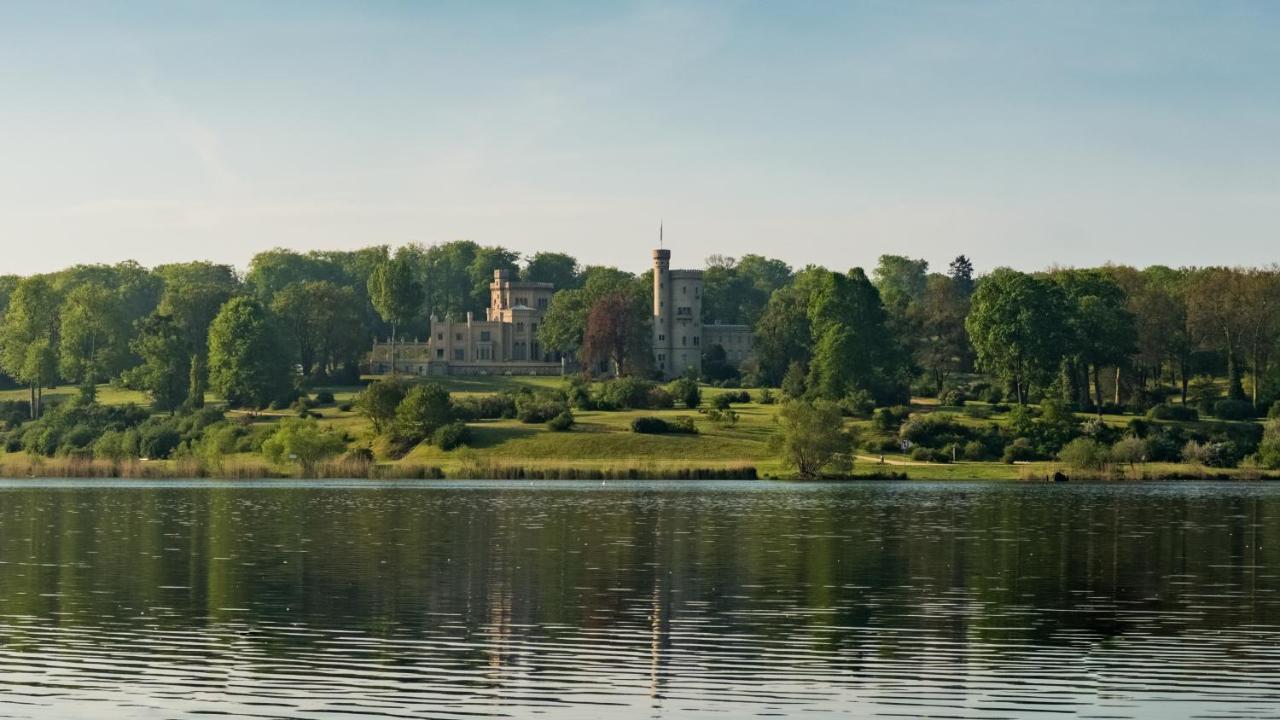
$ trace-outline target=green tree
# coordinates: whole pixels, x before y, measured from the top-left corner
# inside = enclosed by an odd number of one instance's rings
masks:
[[[262,407],[285,394],[289,386],[287,356],[281,351],[267,311],[256,299],[240,296],[227,302],[211,324],[209,332],[209,364],[208,371],[210,387],[233,407]]]
[[[910,369],[905,353],[891,330],[878,292],[860,269],[855,268],[846,275],[825,273],[810,300],[809,323],[814,342],[807,387],[825,399],[836,400],[855,390],[867,391],[880,404],[903,401],[907,393],[905,381]]]
[[[129,359],[129,340],[130,332],[122,299],[108,288],[94,284],[84,284],[70,291],[63,303],[60,312],[61,341],[59,345],[60,370],[63,376],[84,386],[91,387],[121,372]]]
[[[395,412],[395,432],[397,437],[415,442],[419,442],[430,437],[439,428],[454,421],[454,416],[449,394],[443,387],[436,383],[426,383],[413,386],[398,405]]]
[[[1052,283],[1011,269],[1001,267],[980,281],[973,296],[971,310],[966,321],[966,328],[975,348],[979,364],[1008,384],[1020,404],[1026,404],[1030,388],[1045,385],[1060,366],[1064,350],[1065,299],[1060,288]]]
[[[568,290],[578,288],[581,280],[577,259],[570,255],[554,252],[538,252],[529,259],[525,267],[521,271],[520,276],[523,281],[550,283],[558,290]]]
[[[279,322],[285,337],[293,351],[292,357],[306,376],[318,371],[323,372],[334,367],[341,358],[351,358],[361,340],[359,333],[360,321],[356,296],[350,288],[340,287],[329,281],[304,281],[288,285],[276,293],[270,307]]]
[[[176,322],[167,315],[153,315],[140,323],[130,348],[141,358],[140,364],[126,373],[125,378],[127,384],[145,392],[151,400],[153,409],[172,412],[184,404],[187,398],[189,361],[186,342]]]
[[[341,453],[346,447],[346,443],[341,434],[330,428],[323,428],[312,418],[287,418],[280,423],[274,433],[263,442],[262,449],[264,455],[277,464],[289,461],[296,461],[300,465],[302,477],[314,477],[315,466],[321,461]]]
[[[854,436],[845,429],[840,409],[834,402],[820,400],[813,402],[802,400],[787,400],[777,414],[780,430],[774,442],[781,455],[784,465],[794,470],[799,477],[808,479],[829,475],[847,475],[852,468]]]
[[[1242,381],[1241,354],[1249,331],[1250,317],[1244,310],[1247,294],[1242,274],[1232,269],[1223,267],[1211,267],[1195,271],[1188,279],[1187,290],[1188,323],[1198,344],[1206,349],[1222,352],[1226,362],[1229,398],[1241,400],[1245,399]]]
[[[1068,333],[1066,348],[1068,381],[1078,390],[1072,399],[1084,405],[1087,398],[1088,379],[1081,382],[1079,378],[1088,371],[1094,388],[1094,404],[1100,413],[1103,405],[1101,370],[1105,367],[1116,367],[1115,402],[1120,403],[1120,369],[1129,364],[1136,351],[1137,335],[1136,322],[1128,307],[1128,298],[1122,287],[1105,272],[1098,270],[1061,270],[1050,273],[1050,278],[1062,289],[1068,302],[1066,312]]]
[[[391,357],[393,374],[397,373],[396,355],[397,330],[403,324],[409,321],[420,310],[424,296],[423,287],[415,275],[413,266],[405,257],[398,257],[381,265],[374,270],[369,279],[369,294],[375,308],[384,321],[390,324],[392,350]]]
[[[916,358],[920,365],[931,374],[936,389],[940,392],[949,375],[969,368],[972,362],[972,351],[965,325],[970,305],[970,292],[966,290],[963,282],[955,278],[941,275],[931,275],[928,279],[925,294],[919,305],[919,337],[916,347]]]
[[[672,396],[679,400],[689,409],[696,409],[699,405],[701,401],[701,391],[698,383],[694,378],[682,377],[671,382],[668,386],[668,390]]]
[[[43,389],[56,382],[58,350],[60,331],[60,297],[46,276],[32,276],[23,279],[15,286],[0,326],[0,368],[17,381],[29,387],[32,418],[40,416]]]
[[[781,383],[781,390],[787,397],[795,399],[804,397],[807,391],[807,374],[802,364],[798,361],[792,361],[789,366],[785,374]]]
[[[648,308],[637,303],[634,295],[624,292],[616,292],[602,296],[594,301],[588,314],[582,347],[582,358],[589,366],[608,361],[612,366],[614,374],[638,374],[647,369],[651,357],[652,337],[650,320],[651,316]]]
[[[370,383],[356,400],[356,410],[371,422],[375,433],[381,434],[391,426],[395,418],[397,408],[408,392],[408,384],[394,377],[389,379]]]

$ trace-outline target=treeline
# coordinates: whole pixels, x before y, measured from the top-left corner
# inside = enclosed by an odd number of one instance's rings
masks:
[[[812,265],[797,271],[779,260],[750,255],[737,259],[713,255],[704,274],[703,322],[748,323],[756,332],[755,357],[738,368],[726,362],[723,347],[704,347],[703,380],[783,388],[789,396],[821,397],[854,408],[896,405],[916,396],[980,391],[989,399],[1025,403],[1049,398],[1078,410],[1147,409],[1172,399],[1220,416],[1253,417],[1280,397],[1280,273],[1276,269],[1132,267],[1119,266],[1026,273],[1004,268],[978,278],[969,259],[958,256],[943,273],[931,272],[925,260],[885,255],[869,275],[859,268],[840,273]],[[41,389],[71,382],[90,394],[104,381],[147,392],[157,411],[199,407],[208,389],[235,406],[258,407],[291,402],[305,384],[355,384],[363,356],[374,337],[423,338],[431,316],[461,318],[469,311],[483,317],[495,269],[558,287],[538,334],[545,350],[580,359],[585,369],[606,367],[638,377],[651,372],[652,277],[600,266],[582,267],[572,255],[544,252],[522,259],[515,251],[462,241],[432,246],[373,247],[347,252],[268,251],[255,256],[243,276],[229,266],[198,262],[144,268],[135,263],[74,267],[53,274],[0,278],[0,369],[11,381],[31,388],[31,414],[39,415]]]

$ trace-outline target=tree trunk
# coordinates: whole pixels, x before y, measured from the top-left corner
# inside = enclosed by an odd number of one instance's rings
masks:
[[[38,419],[38,407],[36,397],[36,388],[34,383],[29,386],[29,413],[32,420]]]
[[[1100,368],[1096,363],[1092,365],[1092,369],[1094,392],[1095,408],[1098,414],[1102,415],[1102,389],[1100,383]]]
[[[1121,378],[1122,376],[1121,367],[1117,366],[1115,370],[1114,404],[1118,406],[1121,404]]]
[[[396,336],[397,324],[392,322],[391,329],[391,372],[392,376],[396,375],[398,371],[397,364],[397,357]]]

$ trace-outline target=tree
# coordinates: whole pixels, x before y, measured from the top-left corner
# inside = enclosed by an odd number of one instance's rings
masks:
[[[46,276],[32,276],[23,279],[14,287],[0,327],[0,367],[13,378],[29,387],[32,418],[40,417],[42,389],[56,382],[57,349],[60,335],[60,297]]]
[[[558,290],[569,290],[579,287],[581,279],[577,259],[568,254],[553,252],[538,252],[530,258],[520,274],[521,279],[528,282],[537,282],[550,283]]]
[[[141,359],[141,363],[126,374],[126,380],[129,385],[145,392],[151,400],[154,409],[173,412],[187,400],[189,362],[186,343],[176,322],[168,315],[153,315],[141,323],[130,347]]]
[[[392,374],[396,373],[398,369],[396,363],[396,341],[398,328],[413,317],[421,307],[424,296],[423,287],[415,276],[413,267],[404,257],[398,257],[377,267],[370,276],[368,288],[370,297],[381,318],[391,325],[392,363]]]
[[[812,343],[808,315],[809,296],[802,287],[790,286],[777,291],[772,295],[755,327],[754,351],[765,383],[775,385],[780,384],[792,365],[807,362],[810,356]]]
[[[1009,384],[1019,404],[1026,404],[1030,388],[1044,385],[1059,368],[1064,349],[1064,299],[1061,289],[1049,282],[1008,268],[999,268],[979,282],[972,299],[972,308],[966,320],[966,328],[975,348],[979,364]]]
[[[905,379],[909,371],[909,364],[898,339],[892,333],[878,292],[860,269],[855,268],[846,275],[828,272],[823,275],[809,302],[809,324],[814,344],[807,385],[810,391],[826,399],[837,400],[855,390],[867,391],[880,403],[902,401],[907,393]]]
[[[810,479],[830,474],[846,475],[853,465],[852,452],[854,437],[845,427],[838,404],[828,401],[787,400],[778,412],[780,432],[774,441],[786,466],[792,468],[800,478]]]
[[[972,294],[975,286],[973,265],[970,259],[964,255],[959,255],[948,265],[948,275],[957,289],[966,297]]]
[[[1059,270],[1050,274],[1050,278],[1062,289],[1068,302],[1066,315],[1070,336],[1067,341],[1068,379],[1077,390],[1072,400],[1083,402],[1087,397],[1088,381],[1079,382],[1082,373],[1091,373],[1094,390],[1094,403],[1100,414],[1103,403],[1101,379],[1101,368],[1116,367],[1115,402],[1120,403],[1120,368],[1128,364],[1136,351],[1137,333],[1135,320],[1127,305],[1128,299],[1122,287],[1101,270]]]
[[[395,414],[395,432],[398,437],[407,440],[418,442],[430,437],[439,428],[453,422],[454,416],[448,392],[437,383],[426,383],[413,386],[398,405]]]
[[[1223,352],[1226,360],[1229,398],[1245,400],[1241,376],[1240,357],[1250,324],[1242,306],[1247,301],[1242,274],[1226,267],[1212,267],[1196,271],[1190,276],[1187,287],[1187,302],[1188,322],[1197,341],[1203,347]]]
[[[355,404],[358,412],[370,420],[375,433],[382,434],[394,421],[397,408],[408,392],[407,384],[394,377],[390,379],[370,383],[359,396]]]
[[[293,284],[311,282],[328,282],[340,285],[352,283],[352,279],[332,257],[314,253],[303,254],[284,249],[277,248],[256,254],[252,259],[244,283],[247,289],[266,305],[271,305],[277,294]]]
[[[807,374],[802,364],[798,361],[791,361],[781,383],[781,390],[787,397],[794,398],[803,398],[807,391]]]
[[[965,325],[970,305],[970,292],[965,289],[965,284],[956,278],[940,275],[929,275],[924,297],[919,305],[919,337],[916,349],[916,359],[933,377],[935,387],[940,393],[947,378],[951,373],[967,369],[971,365],[972,351]]]
[[[334,367],[340,358],[352,358],[360,340],[359,331],[360,321],[355,293],[349,288],[340,287],[329,281],[305,281],[287,285],[276,294],[270,306],[293,350],[292,356],[304,375],[311,376],[316,370],[323,372]]]
[[[202,395],[194,391],[207,385],[209,327],[214,318],[226,302],[240,292],[240,284],[231,266],[202,262],[161,265],[154,270],[165,284],[155,313],[171,317],[183,335],[188,355],[188,374],[193,380],[188,395],[191,400],[201,403]]]
[[[885,308],[894,318],[905,317],[911,307],[922,300],[926,291],[927,281],[928,262],[922,259],[915,259],[894,255],[882,255],[879,259],[879,264],[873,272],[874,284],[879,293]]]
[[[60,369],[63,376],[90,388],[123,370],[129,356],[129,337],[130,333],[121,299],[105,287],[95,284],[86,284],[73,289],[67,296],[60,310],[61,341],[59,345]]]
[[[302,477],[313,477],[316,464],[345,450],[346,444],[342,436],[331,428],[323,428],[312,418],[287,418],[282,421],[272,435],[263,442],[262,451],[273,463],[282,463],[286,461],[296,461],[301,467]]]
[[[696,409],[699,405],[701,401],[701,392],[697,381],[691,378],[683,377],[675,380],[668,385],[668,390],[672,396],[678,399],[689,409]]]
[[[233,407],[263,407],[284,395],[289,387],[287,357],[281,351],[267,311],[256,299],[241,296],[228,301],[209,326],[209,386]]]
[[[640,312],[650,313],[648,287],[633,275],[611,268],[593,266],[585,269],[582,274],[582,288],[558,291],[554,294],[538,330],[540,342],[544,348],[569,355],[576,355],[581,351],[591,309],[595,302],[606,295],[614,293],[625,293]]]
[[[634,296],[622,291],[607,294],[594,301],[588,313],[582,348],[583,359],[589,366],[606,361],[611,363],[616,375],[630,374],[647,368],[651,349],[650,312],[636,303]]]
[[[1242,300],[1240,310],[1244,331],[1242,337],[1244,348],[1250,359],[1251,383],[1250,399],[1256,411],[1260,409],[1259,389],[1262,379],[1267,372],[1272,354],[1280,340],[1280,273],[1273,269],[1267,270],[1252,269],[1242,272],[1241,284]]]

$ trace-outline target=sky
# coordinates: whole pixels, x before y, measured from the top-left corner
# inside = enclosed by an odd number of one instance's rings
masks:
[[[563,250],[588,263],[643,270],[662,224],[675,266],[700,267],[707,255],[765,254],[799,266],[870,267],[885,252],[924,258],[937,270],[963,252],[983,271],[997,266],[1266,264],[1280,260],[1280,2],[924,2],[319,2],[58,2],[0,3],[0,273],[28,274],[88,262],[215,260],[244,268],[255,252],[275,247],[309,250],[470,240],[520,251]]]

